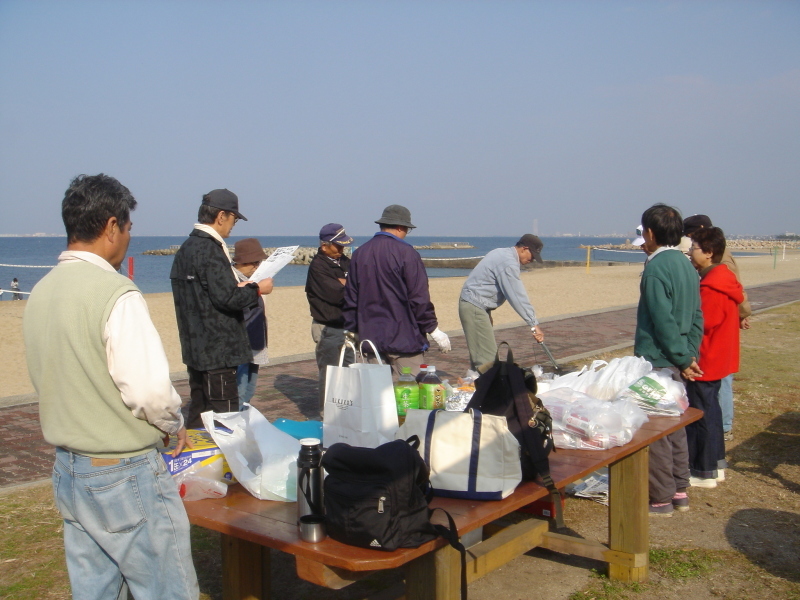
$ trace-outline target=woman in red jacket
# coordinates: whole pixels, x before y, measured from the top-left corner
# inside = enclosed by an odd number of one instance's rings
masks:
[[[724,234],[718,227],[701,228],[692,235],[692,244],[689,255],[701,278],[700,285],[701,305],[704,323],[704,331],[699,353],[699,367],[704,372],[702,376],[686,383],[690,406],[704,410],[704,418],[686,427],[687,439],[689,450],[690,484],[695,487],[713,488],[724,479],[725,453],[721,410],[717,399],[722,378],[739,370],[739,327],[738,306],[743,300],[743,289],[733,273],[721,261],[726,245]]]

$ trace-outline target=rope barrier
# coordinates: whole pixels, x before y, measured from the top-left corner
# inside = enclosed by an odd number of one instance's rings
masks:
[[[0,288],[0,295],[5,294],[3,293],[16,294],[30,295],[31,292],[26,292],[18,290],[9,290]]]
[[[4,264],[0,264],[0,267],[26,268],[44,268],[51,269],[55,267],[55,265],[24,265]]]
[[[626,250],[610,249],[595,247],[590,248],[593,250],[596,250],[610,252],[631,253],[642,254],[642,250]]]

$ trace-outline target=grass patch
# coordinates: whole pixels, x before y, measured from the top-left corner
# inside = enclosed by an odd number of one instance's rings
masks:
[[[71,597],[63,550],[62,520],[53,503],[51,485],[45,484],[22,489],[0,496],[0,539],[4,540],[0,546],[0,598],[19,600],[58,599]]]
[[[633,594],[637,594],[643,591],[647,588],[647,584],[635,583],[626,583],[609,580],[607,576],[600,573],[596,570],[592,569],[591,576],[592,578],[588,589],[576,592],[569,596],[569,600],[628,600]]]
[[[679,580],[701,576],[711,571],[713,565],[717,562],[710,553],[699,549],[675,549],[662,548],[650,550],[649,554],[651,570],[664,577]]]
[[[667,580],[682,581],[696,577],[700,577],[710,572],[715,564],[719,561],[709,552],[699,549],[660,548],[650,550],[649,555],[651,572]],[[592,577],[589,586],[586,590],[575,592],[569,596],[569,600],[628,600],[643,592],[650,591],[655,587],[651,584],[635,583],[626,583],[609,580],[607,576],[600,573],[596,570],[592,570]]]

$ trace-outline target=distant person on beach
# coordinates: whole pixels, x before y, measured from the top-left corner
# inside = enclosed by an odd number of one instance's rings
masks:
[[[243,410],[243,405],[250,402],[255,392],[260,366],[268,365],[268,327],[263,297],[259,294],[257,307],[243,309],[244,322],[252,351],[252,355],[249,362],[239,365],[237,371],[237,386],[239,398],[239,410]],[[234,250],[233,264],[237,272],[237,277],[240,282],[247,282],[259,266],[267,257],[260,242],[254,238],[246,238],[235,243]],[[272,290],[271,286],[269,291],[264,293],[269,294]]]
[[[674,379],[691,381],[703,375],[697,363],[703,328],[698,276],[691,264],[677,248],[680,241],[683,224],[679,210],[663,204],[655,204],[642,214],[644,249],[648,255],[640,284],[640,298],[637,311],[634,354],[649,361],[654,368],[668,368]],[[651,444],[649,463],[649,512],[655,516],[671,516],[674,509],[689,510],[689,500],[686,491],[690,483],[686,429],[681,429]]]
[[[130,279],[117,273],[128,249],[131,227],[130,212],[137,204],[130,191],[117,180],[102,174],[94,176],[81,175],[72,181],[61,206],[67,237],[67,250],[60,254],[57,265],[35,285],[24,310],[23,329],[29,374],[39,397],[39,417],[45,440],[56,447],[53,480],[55,502],[63,518],[66,561],[74,598],[128,598],[128,589],[135,598],[198,599],[199,589],[191,554],[189,522],[177,488],[157,448],[175,435],[178,441],[172,456],[177,456],[188,443],[181,410],[181,399],[170,383],[168,360],[142,294]]]
[[[725,441],[731,441],[733,437],[734,404],[733,389],[734,372],[722,379],[719,394],[719,402],[722,412],[723,428]],[[688,247],[691,247],[691,238],[694,233],[705,228],[709,228],[713,226],[710,218],[706,215],[697,214],[684,219],[684,235],[683,240],[688,240]],[[753,313],[746,291],[742,290],[744,299],[738,306],[739,322],[740,329],[750,329],[749,317]],[[737,281],[741,284],[738,266],[726,244],[721,263],[727,266],[734,275]]]
[[[319,235],[320,245],[309,266],[305,288],[312,318],[311,334],[316,345],[315,354],[319,372],[318,380],[320,411],[324,406],[327,365],[335,366],[339,364],[340,351],[344,343],[344,319],[342,315],[345,285],[350,266],[350,258],[344,254],[344,249],[352,244],[353,240],[346,232],[343,226],[337,223],[329,223],[321,228]],[[354,357],[352,350],[347,349],[342,363],[343,367],[352,364]]]
[[[722,412],[718,398],[722,379],[737,371],[739,367],[739,305],[744,301],[743,288],[731,270],[721,263],[726,244],[722,230],[716,227],[705,227],[692,232],[691,261],[700,275],[700,293],[703,318],[703,336],[699,352],[699,367],[704,373],[686,384],[690,405],[703,411],[703,418],[686,426],[689,452],[690,480],[692,486],[711,488],[716,487],[718,481],[723,481],[726,467]]]
[[[10,288],[13,293],[13,300],[22,300],[22,294],[19,293],[19,289],[20,289],[18,280],[15,276],[12,280]]]
[[[419,253],[404,239],[413,227],[410,211],[402,205],[390,205],[384,209],[381,218],[374,222],[380,225],[380,231],[353,253],[345,291],[343,313],[345,330],[374,343],[382,358],[400,375],[403,367],[410,367],[414,374],[418,373],[423,354],[429,347],[426,333],[430,335],[444,353],[451,349],[449,337],[439,329],[434,307],[430,299],[427,274]],[[370,353],[369,347],[365,344],[365,352]]]
[[[225,241],[237,221],[245,218],[239,211],[238,196],[226,189],[216,189],[204,195],[198,213],[198,220],[188,238],[176,253],[170,275],[183,358],[188,370],[191,398],[186,425],[191,428],[202,427],[201,413],[211,410],[215,412],[238,411],[239,402],[237,375],[239,365],[252,362],[252,351],[244,324],[244,309],[255,309],[262,294],[267,294],[272,290],[273,280],[266,279],[259,283],[239,282]]]
[[[524,234],[514,247],[496,249],[489,252],[472,271],[462,287],[459,302],[459,316],[465,336],[470,356],[471,368],[477,370],[481,366],[494,361],[497,353],[497,346],[493,328],[492,312],[507,301],[530,327],[534,339],[538,342],[542,342],[544,337],[524,286],[520,278],[520,267],[533,261],[542,262],[541,253],[544,244],[539,237],[531,234]]]

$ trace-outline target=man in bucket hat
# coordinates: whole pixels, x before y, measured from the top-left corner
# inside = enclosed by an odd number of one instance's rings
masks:
[[[239,211],[238,196],[227,189],[216,189],[204,195],[198,213],[198,222],[175,256],[170,274],[183,360],[188,369],[191,398],[187,420],[187,428],[202,427],[201,413],[206,411],[227,412],[238,410],[239,400],[236,377],[238,366],[250,362],[253,354],[244,325],[243,309],[257,307],[260,294],[268,294],[272,288],[272,279],[265,279],[259,283],[238,281],[225,240],[238,220],[247,220]]]
[[[350,258],[344,254],[345,248],[350,247],[353,241],[340,223],[330,223],[322,227],[319,234],[320,242],[319,250],[310,263],[305,288],[312,318],[312,338],[316,344],[315,353],[319,371],[319,392],[320,410],[324,405],[327,365],[335,366],[339,364],[340,351],[344,341],[344,319],[342,315],[345,285],[350,265]],[[342,365],[347,366],[353,363],[354,357],[352,350],[347,348]]]
[[[385,362],[389,362],[399,376],[403,367],[410,367],[414,374],[418,373],[423,354],[429,347],[426,333],[430,335],[444,353],[450,351],[450,341],[447,335],[439,329],[434,307],[430,300],[427,274],[419,253],[403,239],[413,227],[409,209],[400,205],[389,205],[376,222],[381,228],[373,238],[355,251],[352,258],[346,286],[343,312],[345,329],[358,335],[360,340],[372,340]],[[370,352],[365,344],[365,352]]]

